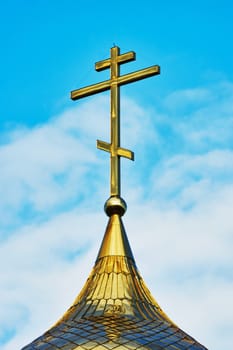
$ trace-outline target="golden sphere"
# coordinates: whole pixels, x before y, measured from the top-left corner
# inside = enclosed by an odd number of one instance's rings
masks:
[[[113,214],[117,214],[121,216],[123,216],[127,209],[127,206],[125,201],[120,197],[116,196],[113,196],[109,198],[105,203],[104,209],[106,213],[109,217],[113,215]]]

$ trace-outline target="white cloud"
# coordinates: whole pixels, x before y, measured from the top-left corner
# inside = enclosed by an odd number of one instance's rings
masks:
[[[90,107],[88,104],[81,107],[82,115],[81,124],[79,118],[79,109],[75,108],[53,119],[46,124],[35,127],[22,133],[16,133],[13,129],[12,133],[11,142],[2,146],[0,150],[0,166],[2,170],[0,175],[1,187],[1,219],[7,223],[12,220],[12,215],[18,215],[25,205],[33,211],[44,213],[64,203],[68,200],[79,198],[89,191],[88,183],[88,179],[93,172],[93,164],[100,165],[100,160],[96,156],[95,145],[95,140],[89,137],[92,130],[87,131],[82,122],[89,113]],[[94,146],[90,148],[90,139]]]
[[[68,307],[65,297],[68,295],[70,303],[74,299],[76,291],[80,289],[87,276],[95,257],[92,247],[95,240],[93,235],[98,235],[103,219],[103,215],[79,213],[77,210],[57,216],[44,224],[31,225],[22,229],[2,244],[0,250],[1,259],[6,263],[1,265],[1,303],[5,306],[1,310],[1,329],[16,329],[19,334],[5,347],[11,349],[22,347],[32,337],[37,335],[54,322],[58,316],[55,307],[58,303],[63,306],[62,311]],[[93,222],[95,222],[95,228],[97,232],[93,231]],[[95,251],[98,249],[95,244]],[[71,284],[68,288],[67,283]],[[49,313],[45,311],[49,309]]]
[[[176,155],[165,161],[161,162],[155,168],[151,175],[151,197],[162,196],[162,200],[175,202],[175,205],[179,205],[182,207],[187,207],[194,204],[198,201],[203,200],[207,197],[211,196],[216,189],[223,186],[231,186],[233,175],[233,152],[230,150],[214,150],[203,154],[189,155]]]
[[[190,89],[180,90],[176,91],[167,96],[164,101],[165,107],[172,111],[175,109],[176,111],[181,109],[181,110],[191,106],[189,105],[195,106],[195,108],[203,104],[206,105],[207,100],[209,102],[212,98],[211,90],[210,92],[207,88],[192,88],[194,89]]]
[[[44,213],[62,205],[68,201],[84,198],[87,194],[91,195],[94,186],[96,192],[97,182],[102,178],[107,181],[105,168],[102,164],[103,161],[108,164],[109,155],[104,154],[95,148],[96,138],[109,142],[109,132],[110,124],[107,105],[108,99],[101,97],[93,100],[89,103],[84,103],[77,107],[68,110],[44,124],[28,130],[22,127],[7,134],[8,143],[2,145],[0,149],[0,180],[1,184],[0,193],[2,200],[0,206],[0,215],[2,224],[9,224],[13,216],[19,216],[25,205],[28,211]],[[128,99],[123,99],[123,110],[128,111],[124,113],[123,126],[130,136],[122,137],[125,148],[130,148],[140,140],[145,140],[146,128],[140,128],[141,118],[147,125],[150,121],[141,108],[135,103]],[[135,130],[131,133],[131,129]]]
[[[223,342],[219,329],[226,331],[224,338],[226,350],[233,342],[232,333],[227,326],[233,324],[232,285],[232,234],[233,229],[231,209],[233,205],[232,147],[229,139],[231,118],[232,84],[219,85],[220,98],[217,93],[217,86],[178,92],[164,100],[163,112],[146,110],[130,99],[122,99],[122,146],[136,151],[136,164],[123,162],[124,192],[129,208],[124,221],[140,271],[161,306],[176,323],[212,350],[221,350]],[[108,155],[95,149],[95,139],[109,141],[109,109],[107,99],[101,96],[66,111],[47,122],[32,129],[19,128],[6,135],[7,143],[0,146],[0,165],[2,170],[0,174],[1,193],[0,216],[4,230],[9,233],[0,246],[1,265],[0,312],[0,327],[4,333],[0,335],[0,340],[8,333],[11,340],[2,345],[2,350],[16,350],[42,333],[63,314],[81,288],[94,262],[107,220],[102,211],[101,206],[108,195]],[[182,117],[182,96],[189,102],[189,119],[169,119],[172,103],[180,106],[179,112]],[[207,119],[214,106],[219,106],[211,122]],[[220,138],[218,127],[224,121],[227,127]],[[31,209],[34,214],[27,220],[27,213]],[[169,134],[167,127],[175,132]]]
[[[129,209],[124,221],[140,271],[161,306],[178,325],[212,349],[219,349],[220,336],[215,330],[233,322],[232,303],[232,278],[230,268],[232,261],[231,233],[233,228],[231,217],[232,193],[220,191],[211,201],[199,202],[195,209],[187,213],[179,210],[159,210],[152,201],[143,205],[139,203]],[[1,272],[2,279],[1,300],[6,307],[2,310],[4,325],[17,326],[17,336],[8,344],[3,346],[3,350],[12,350],[20,347],[41,334],[62,315],[72,302],[75,296],[80,290],[94,262],[107,220],[102,213],[83,214],[76,210],[39,225],[33,225],[25,228],[2,245],[1,252],[2,259],[8,262]],[[232,336],[230,332],[225,337],[226,346],[232,342]],[[75,259],[68,259],[77,250]],[[216,308],[222,295],[220,309]],[[222,302],[226,308],[225,312],[221,307]],[[7,319],[3,316],[7,312]],[[204,324],[199,322],[204,319]],[[142,246],[142,235],[144,243]]]
[[[171,318],[182,328],[211,349],[221,349],[221,346],[228,349],[233,340],[232,334],[229,330],[229,325],[233,323],[232,280],[232,267],[233,263],[232,248],[232,235],[233,227],[231,210],[233,203],[233,187],[230,191],[220,189],[211,197],[200,200],[192,210],[184,212],[176,208],[159,210],[155,203],[144,203],[130,210],[130,216],[127,230],[129,238],[133,242],[133,246],[136,250],[135,257],[141,271],[146,281],[160,305]],[[227,330],[224,341],[216,329]],[[142,236],[144,242],[142,246]]]

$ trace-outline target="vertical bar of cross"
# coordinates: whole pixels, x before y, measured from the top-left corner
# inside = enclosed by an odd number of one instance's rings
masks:
[[[131,51],[124,54],[120,54],[120,49],[115,45],[111,50],[110,58],[100,61],[95,64],[95,68],[98,72],[110,68],[110,79],[105,81],[75,90],[71,92],[71,97],[73,100],[77,100],[81,98],[105,91],[110,89],[111,100],[110,121],[110,127],[111,141],[110,143],[98,140],[97,141],[97,148],[110,153],[110,197],[120,197],[121,193],[121,180],[120,157],[124,157],[129,159],[134,160],[134,153],[131,151],[120,146],[120,86],[140,80],[149,77],[160,74],[160,67],[156,65],[140,70],[120,76],[120,65],[135,60],[135,52]]]
[[[111,110],[111,158],[110,191],[111,196],[120,196],[120,157],[117,153],[117,151],[120,146],[120,98],[119,93],[120,95],[120,90],[118,85],[117,80],[120,74],[120,65],[118,64],[119,48],[114,46],[111,50]]]

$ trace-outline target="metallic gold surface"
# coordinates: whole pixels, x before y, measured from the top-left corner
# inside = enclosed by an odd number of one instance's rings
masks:
[[[111,196],[106,202],[104,208],[107,215],[110,216],[114,214],[118,214],[118,215],[122,216],[125,214],[127,207],[126,203],[121,197]]]
[[[160,67],[156,65],[151,67],[121,76],[120,75],[120,65],[132,61],[137,57],[133,51],[120,55],[120,51],[119,47],[115,46],[111,50],[111,54],[109,59],[103,60],[96,63],[95,67],[97,71],[101,71],[110,68],[110,80],[105,81],[100,83],[88,86],[71,92],[71,98],[75,100],[101,92],[110,89],[111,101],[111,144],[103,141],[97,140],[97,148],[110,153],[111,164],[110,169],[110,196],[120,197],[121,192],[120,179],[120,157],[124,157],[134,161],[134,155],[132,151],[120,147],[120,86],[155,75],[160,74]]]
[[[59,321],[49,330],[30,344],[23,348],[23,350],[50,350],[54,349],[69,350],[130,350],[143,349],[160,350],[164,349],[171,350],[202,350],[207,349],[176,326],[162,310],[157,302],[152,296],[145,284],[136,266],[123,224],[119,215],[115,214],[110,217],[99,253],[95,264],[83,288],[73,304]]]
[[[120,196],[120,170],[119,161],[121,156],[133,159],[133,152],[120,148],[119,91],[119,86],[127,82],[138,80],[151,75],[158,74],[160,68],[156,66],[120,77],[119,72],[119,65],[135,59],[135,53],[131,52],[121,55],[118,47],[112,47],[110,58],[96,63],[96,70],[100,71],[109,67],[111,71],[111,80],[72,92],[72,98],[77,99],[107,89],[111,89],[111,145],[102,141],[98,141],[98,147],[111,153],[111,195],[105,204],[105,210],[109,218],[108,225],[94,266],[83,288],[71,307],[57,323],[41,336],[22,349],[25,350],[51,350],[55,349],[66,350],[134,350],[138,349],[149,350],[203,350],[207,349],[175,325],[162,310],[146,286],[137,268],[121,217],[126,212],[126,204]]]
[[[111,256],[122,256],[127,257],[134,261],[133,255],[125,232],[123,224],[119,215],[115,214],[113,214],[110,218],[105,234],[100,250],[98,254],[97,260],[104,257]]]

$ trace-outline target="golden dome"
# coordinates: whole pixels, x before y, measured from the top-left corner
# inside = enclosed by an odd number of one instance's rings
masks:
[[[66,350],[130,350],[143,349],[160,350],[164,349],[173,350],[200,350],[206,348],[177,327],[167,316],[153,298],[145,284],[136,266],[135,262],[121,218],[126,210],[126,204],[120,196],[120,157],[125,157],[133,160],[133,152],[120,147],[120,102],[119,87],[124,84],[159,74],[160,70],[159,66],[153,66],[126,75],[120,76],[119,66],[135,59],[135,52],[129,52],[121,55],[118,47],[114,46],[111,50],[111,58],[96,63],[96,71],[110,68],[110,80],[76,90],[71,93],[71,98],[75,100],[87,96],[106,90],[111,90],[111,143],[97,140],[97,147],[110,153],[111,170],[110,179],[110,196],[105,205],[105,210],[110,219],[94,266],[82,290],[70,308],[58,322],[49,330],[30,344],[24,347],[23,350],[51,350],[55,349]]]
[[[60,320],[49,330],[30,344],[23,348],[23,350],[41,349],[48,350],[56,349],[67,350],[109,350],[158,349],[167,349],[171,350],[182,349],[196,350],[207,349],[177,327],[166,315],[152,296],[145,284],[137,268],[127,237],[120,214],[114,212],[110,217],[98,256],[94,266],[83,288],[73,304]]]

